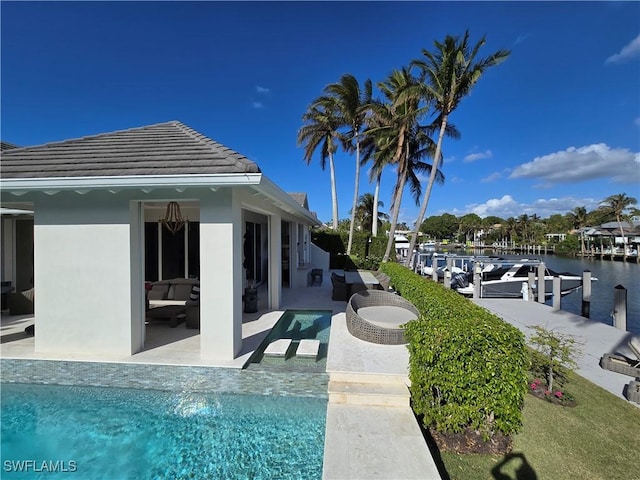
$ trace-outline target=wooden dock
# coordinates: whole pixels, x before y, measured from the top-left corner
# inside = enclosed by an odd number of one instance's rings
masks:
[[[632,334],[623,330],[570,313],[560,310],[554,311],[551,307],[544,304],[518,299],[483,299],[473,299],[473,301],[519,329],[529,338],[534,332],[531,327],[538,326],[563,334],[572,336],[580,343],[579,347],[580,353],[576,359],[578,366],[575,370],[578,374],[621,398],[626,399],[623,393],[627,384],[634,379],[630,377],[601,368],[599,364],[601,357],[606,353],[620,353],[633,359],[633,355],[628,348],[627,343]]]

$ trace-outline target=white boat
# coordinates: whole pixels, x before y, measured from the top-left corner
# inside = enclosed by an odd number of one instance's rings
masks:
[[[480,268],[481,282],[481,288],[480,297],[485,298],[522,298],[526,289],[526,283],[528,282],[529,272],[534,272],[535,284],[533,290],[536,295],[538,282],[538,268],[542,261],[525,259],[516,261],[484,262],[475,264]],[[545,297],[550,298],[553,294],[553,277],[559,277],[561,282],[561,296],[567,295],[582,287],[582,276],[566,272],[559,273],[545,267]],[[474,296],[473,272],[461,274],[453,274],[451,282],[451,288],[466,296]],[[592,277],[592,281],[598,280]]]

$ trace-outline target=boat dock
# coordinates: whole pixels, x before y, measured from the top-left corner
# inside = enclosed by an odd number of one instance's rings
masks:
[[[617,396],[626,400],[624,393],[629,382],[634,380],[632,377],[601,368],[599,364],[601,357],[607,353],[620,353],[630,358],[634,357],[627,345],[632,333],[561,310],[554,310],[549,306],[536,302],[524,301],[520,299],[484,299],[473,299],[473,301],[519,329],[529,338],[534,332],[530,327],[539,326],[566,335],[571,335],[577,340],[580,353],[575,360],[577,364],[576,373]]]

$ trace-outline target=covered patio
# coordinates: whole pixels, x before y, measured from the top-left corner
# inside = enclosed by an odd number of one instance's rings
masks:
[[[271,310],[281,309],[282,291],[305,284],[310,262],[309,228],[319,222],[305,205],[266,178],[254,162],[176,121],[3,152],[2,207],[22,207],[33,211],[33,266],[29,276],[35,291],[34,305],[37,324],[33,350],[39,354],[80,357],[99,355],[109,358],[121,358],[157,349],[152,347],[163,343],[145,325],[145,281],[178,277],[197,278],[200,286],[199,306],[199,336],[188,332],[181,342],[198,341],[200,361],[213,364],[233,364],[244,355],[243,293],[246,287],[255,283],[265,285],[261,298]],[[154,213],[172,204],[184,206],[187,226],[167,234]],[[3,265],[14,264],[15,242],[3,242]],[[177,256],[166,256],[167,245],[179,252]]]

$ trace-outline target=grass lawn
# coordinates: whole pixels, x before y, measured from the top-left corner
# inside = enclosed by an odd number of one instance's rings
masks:
[[[579,404],[575,407],[561,407],[527,394],[525,398],[523,429],[514,438],[513,452],[508,456],[474,455],[458,455],[454,453],[440,452],[450,480],[569,480],[576,479],[583,480],[640,479],[640,409],[586,380],[573,374],[567,387]]]

